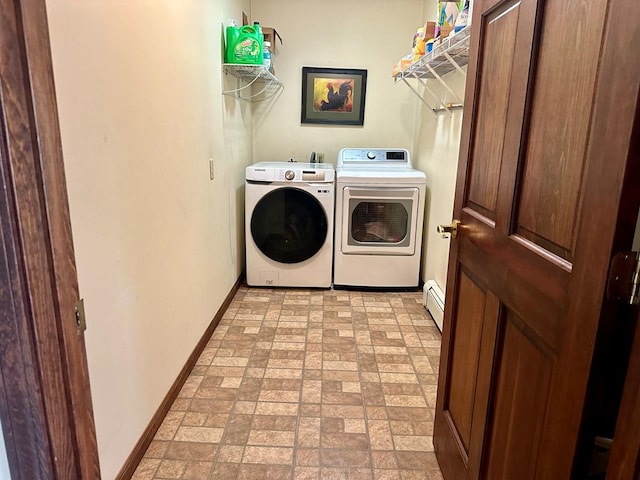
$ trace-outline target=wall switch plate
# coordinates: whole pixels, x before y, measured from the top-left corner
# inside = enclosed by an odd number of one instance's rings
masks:
[[[213,158],[209,158],[209,170],[210,180],[214,180],[215,177],[214,162]]]

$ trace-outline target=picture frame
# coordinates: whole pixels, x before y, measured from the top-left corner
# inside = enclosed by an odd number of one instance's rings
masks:
[[[367,70],[359,69],[312,67],[302,67],[302,90],[301,123],[362,126],[364,122],[366,91]]]

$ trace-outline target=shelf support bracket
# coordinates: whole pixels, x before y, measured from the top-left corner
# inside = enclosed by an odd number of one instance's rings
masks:
[[[240,92],[250,87],[257,81],[259,77],[257,76],[249,82],[243,85],[242,79],[239,77],[236,78],[236,82],[237,88],[235,89],[224,91],[223,93],[227,95],[233,95],[240,99],[245,98],[240,95]]]
[[[224,67],[225,74],[230,74],[236,78],[236,89],[223,90],[222,94],[235,97],[240,100],[255,102],[258,97],[265,95],[260,101],[271,99],[281,92],[283,88],[282,83],[262,66],[225,64]]]
[[[451,111],[442,102],[439,98],[428,85],[426,81],[418,76],[415,72],[411,72],[411,75],[423,86],[424,90],[430,94],[433,99],[440,105],[440,109],[431,106],[417,90],[407,82],[403,76],[403,79],[410,88],[427,107],[437,116],[438,111],[443,108],[451,114]]]
[[[441,98],[430,88],[426,79],[420,77],[413,71],[413,76],[421,83],[426,91],[430,93],[430,94],[437,102],[440,108],[433,108],[432,110],[436,116],[440,112],[444,109],[451,115],[452,113],[445,103],[444,105]]]
[[[402,77],[403,82],[410,88],[413,92],[431,111],[435,113],[435,110],[423,97],[407,80],[405,77]]]
[[[427,68],[430,72],[439,82],[457,101],[462,104],[463,100],[457,95],[437,73],[431,66],[427,64],[426,66]],[[447,111],[451,112],[447,107]]]
[[[466,76],[466,75],[463,69],[459,65],[451,56],[448,52],[444,51],[444,55],[447,59],[454,67],[458,72],[464,76]]]

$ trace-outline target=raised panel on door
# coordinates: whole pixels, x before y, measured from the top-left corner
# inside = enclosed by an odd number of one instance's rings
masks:
[[[490,439],[486,455],[487,466],[485,478],[493,480],[505,480],[535,478],[536,454],[540,443],[553,360],[544,353],[545,347],[540,348],[539,339],[526,334],[522,329],[523,321],[511,311],[505,315],[506,320],[501,344],[498,348],[500,361],[495,367],[497,375],[493,405],[493,416]]]
[[[483,21],[483,55],[479,68],[485,73],[477,89],[476,119],[472,142],[472,156],[475,160],[471,165],[468,198],[468,206],[478,211],[491,220],[495,221],[497,197],[509,97],[509,91],[516,44],[516,36],[521,2],[515,0],[506,2],[489,14]]]
[[[584,163],[589,140],[588,131],[592,120],[593,96],[595,92],[605,15],[607,11],[607,1],[578,2],[556,1],[547,2],[540,37],[540,51],[536,69],[526,151],[524,156],[522,181],[516,228],[517,233],[543,248],[569,261],[573,258],[576,230],[576,221],[580,206]],[[567,28],[567,21],[571,21],[571,28]]]
[[[462,271],[458,288],[459,295],[466,300],[458,304],[456,316],[456,328],[452,335],[453,354],[451,358],[450,391],[456,393],[447,397],[445,409],[448,409],[452,424],[454,425],[465,452],[468,456],[477,375],[486,296],[485,292],[468,276]]]
[[[496,331],[499,319],[500,307],[497,297],[485,287],[478,278],[461,268],[455,289],[458,296],[454,304],[456,324],[449,332],[449,351],[451,355],[446,361],[449,366],[446,384],[438,394],[438,403],[444,415],[439,418],[436,429],[448,431],[446,440],[435,442],[436,449],[456,451],[463,462],[454,462],[450,467],[455,471],[454,478],[463,478],[469,470],[474,472],[479,470],[481,447],[483,440],[483,427],[487,412]]]

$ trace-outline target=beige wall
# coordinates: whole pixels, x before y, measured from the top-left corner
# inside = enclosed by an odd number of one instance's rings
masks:
[[[427,208],[425,215],[423,243],[422,274],[422,281],[435,280],[444,291],[446,287],[447,268],[450,240],[442,239],[436,231],[437,224],[451,224],[455,190],[463,110],[455,110],[452,115],[440,113],[436,116],[427,108],[422,106],[416,117],[417,132],[414,147],[416,167],[426,172],[428,189]],[[455,71],[445,76],[446,82],[460,98],[464,98],[465,77]],[[429,85],[444,102],[454,102],[457,101],[434,80],[430,80]],[[425,20],[435,20],[437,9],[437,2],[433,0],[424,0]]]
[[[275,27],[283,38],[283,45],[277,44],[278,55],[273,58],[276,74],[286,85],[281,96],[268,110],[255,112],[254,153],[256,160],[287,160],[292,157],[299,161],[307,161],[311,150],[325,153],[325,162],[334,164],[340,147],[411,147],[414,131],[415,99],[406,87],[394,84],[391,78],[392,67],[411,47],[412,36],[422,20],[422,0],[399,0],[392,2],[385,0],[354,1],[330,0],[319,2],[312,0],[252,0],[252,16],[264,25]],[[300,124],[302,66],[357,68],[368,70],[364,127]]]
[[[104,479],[114,478],[243,268],[243,193],[244,167],[252,162],[251,113],[247,106],[222,95],[221,51],[222,22],[230,17],[240,18],[243,7],[249,13],[249,0],[206,2],[195,0],[167,1],[48,0],[47,5],[80,292],[85,301],[88,327],[86,342],[101,465]],[[208,159],[215,159],[215,179],[210,181]]]
[[[436,230],[437,224],[451,224],[454,198],[463,110],[454,110],[452,114],[440,113],[436,116],[426,107],[421,111],[416,123],[419,127],[415,149],[416,167],[426,172],[428,192],[423,242],[422,277],[423,281],[435,280],[444,292],[446,285],[447,267],[450,241],[440,237]],[[454,72],[445,76],[448,84],[459,96],[463,96],[465,79],[461,74]],[[448,101],[450,96],[434,85],[432,89]]]

